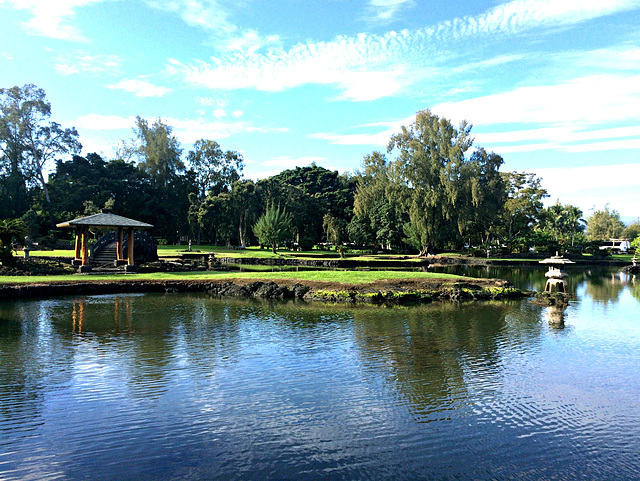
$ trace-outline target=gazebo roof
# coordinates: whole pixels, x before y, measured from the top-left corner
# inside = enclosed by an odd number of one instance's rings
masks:
[[[109,213],[99,213],[96,214],[64,222],[56,225],[60,228],[70,228],[80,226],[103,228],[116,228],[121,227],[125,228],[150,229],[154,227],[153,225],[121,216]]]

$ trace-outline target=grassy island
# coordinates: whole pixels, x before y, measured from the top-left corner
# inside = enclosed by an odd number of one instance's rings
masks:
[[[76,294],[94,294],[122,292],[205,292],[222,297],[295,298],[336,302],[382,302],[386,303],[429,302],[434,300],[493,299],[529,296],[530,293],[513,288],[507,281],[492,279],[476,279],[455,275],[419,272],[375,271],[234,272],[205,271],[197,272],[93,275],[15,276],[3,276],[0,280],[0,299],[40,296]]]

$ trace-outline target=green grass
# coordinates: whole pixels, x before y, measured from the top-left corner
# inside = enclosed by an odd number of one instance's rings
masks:
[[[616,260],[620,260],[631,263],[634,256],[634,254],[614,254],[613,253],[612,258]]]
[[[75,250],[71,249],[57,249],[55,250],[30,250],[30,256],[39,257],[75,257]],[[24,254],[23,251],[19,251],[13,254],[19,257],[23,257]]]
[[[17,283],[75,282],[109,281],[128,280],[197,280],[246,279],[289,280],[310,281],[327,281],[351,284],[361,284],[390,279],[413,279],[417,278],[463,280],[468,278],[461,276],[438,273],[391,271],[313,271],[291,272],[238,272],[209,271],[205,272],[163,273],[97,275],[81,275],[77,274],[67,275],[41,276],[0,276],[0,284]]]
[[[278,249],[276,255],[269,249],[262,249],[253,246],[245,249],[230,249],[208,245],[197,246],[192,244],[192,251],[199,251],[202,253],[213,253],[218,257],[247,258],[287,258],[310,259],[340,259],[339,254],[334,250],[323,250],[317,249],[306,251],[293,251],[285,249]],[[158,253],[159,257],[177,257],[181,254],[187,251],[188,247],[184,245],[162,245],[158,247]],[[347,253],[345,258],[350,259],[366,261],[375,260],[397,260],[398,254],[387,254],[365,255],[356,254],[352,255]],[[419,261],[418,257],[410,256],[407,260],[412,260]]]

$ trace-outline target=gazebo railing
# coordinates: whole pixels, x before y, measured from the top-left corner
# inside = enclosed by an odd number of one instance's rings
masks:
[[[99,238],[90,248],[90,259],[94,258],[95,254],[105,247],[107,245],[113,242],[117,241],[117,232],[108,232]]]
[[[134,232],[134,244],[136,247],[136,255],[140,255],[145,261],[152,261],[158,259],[157,252],[157,246],[152,237],[145,232]],[[93,260],[98,253],[105,247],[110,244],[117,241],[117,232],[113,231],[106,233],[97,240],[90,248],[90,259]],[[128,248],[128,237],[125,235],[122,248],[124,253],[126,253]]]

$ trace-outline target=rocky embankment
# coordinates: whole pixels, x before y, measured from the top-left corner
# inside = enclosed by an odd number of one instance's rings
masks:
[[[165,281],[153,280],[147,281],[137,280],[129,281],[124,279],[120,281],[77,281],[31,284],[17,284],[0,286],[0,299],[6,300],[23,298],[74,295],[88,295],[121,293],[154,292],[167,293],[186,292],[205,293],[212,296],[222,298],[295,299],[309,301],[392,304],[425,303],[440,300],[485,300],[530,297],[533,293],[514,288],[506,281],[491,279],[469,279],[462,282],[453,282],[449,279],[418,279],[384,280],[366,284],[345,284],[332,282],[287,280],[277,283],[269,280],[230,279],[211,281],[200,281],[178,280]]]

